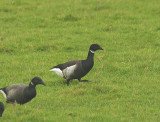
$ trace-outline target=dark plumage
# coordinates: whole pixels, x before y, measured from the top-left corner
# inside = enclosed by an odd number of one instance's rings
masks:
[[[4,111],[4,105],[1,101],[0,104],[0,116],[1,118]]]
[[[23,104],[30,101],[32,99],[36,96],[36,85],[40,84],[45,85],[41,78],[37,77],[34,77],[29,84],[30,85],[20,84],[14,84],[10,86],[6,87],[0,89],[0,91],[4,96],[6,98],[6,102],[8,103],[12,103],[17,102],[19,104]]]
[[[66,79],[67,79],[67,85],[69,85],[69,81],[73,79],[79,79],[77,80],[81,81],[81,78],[87,74],[92,68],[94,64],[94,54],[96,50],[104,50],[97,44],[92,44],[89,49],[88,56],[86,60],[74,60],[61,64],[58,65],[53,67],[50,71],[56,72],[56,74]]]

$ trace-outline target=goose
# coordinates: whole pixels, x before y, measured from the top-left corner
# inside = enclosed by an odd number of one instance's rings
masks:
[[[28,102],[33,99],[36,95],[36,85],[40,84],[45,85],[45,84],[42,80],[42,79],[38,77],[34,77],[29,84],[30,85],[20,84],[14,84],[10,86],[6,87],[0,89],[0,91],[4,96],[6,98],[6,102],[8,103],[12,103],[13,104],[15,102],[21,105]]]
[[[94,64],[94,54],[96,50],[104,50],[97,44],[92,44],[89,49],[88,55],[86,60],[72,60],[62,64],[59,64],[55,66],[48,71],[50,71],[54,72],[61,77],[67,80],[67,85],[69,85],[69,81],[73,79],[77,79],[81,82],[86,81],[88,80],[81,80],[81,78],[85,76],[92,68]]]
[[[4,105],[1,101],[0,104],[0,116],[1,118],[4,111]]]

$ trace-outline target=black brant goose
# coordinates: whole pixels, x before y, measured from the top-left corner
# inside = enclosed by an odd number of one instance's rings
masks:
[[[15,102],[22,105],[23,104],[28,102],[33,99],[36,95],[36,85],[40,84],[45,85],[45,84],[42,80],[42,79],[38,77],[34,77],[29,84],[29,86],[24,84],[14,84],[10,86],[6,87],[0,89],[0,91],[4,96],[6,98],[6,102],[9,103],[13,103]]]
[[[67,85],[69,85],[69,81],[73,79],[79,79],[77,80],[81,81],[81,78],[87,74],[92,68],[94,64],[94,54],[96,50],[104,50],[97,44],[92,44],[89,49],[88,56],[86,60],[74,60],[61,64],[58,65],[53,67],[50,71],[52,71],[56,73],[58,75],[66,79],[67,81]],[[86,81],[88,80],[83,80]]]
[[[0,116],[1,118],[4,111],[4,105],[1,101],[0,104]]]

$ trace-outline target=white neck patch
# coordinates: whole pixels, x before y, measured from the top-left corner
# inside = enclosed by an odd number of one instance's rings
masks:
[[[31,81],[31,85],[34,85],[33,81],[32,83]]]
[[[4,91],[2,90],[0,90],[0,91],[3,95],[6,99],[6,95]]]
[[[95,53],[95,51],[91,50],[90,51],[91,53]]]

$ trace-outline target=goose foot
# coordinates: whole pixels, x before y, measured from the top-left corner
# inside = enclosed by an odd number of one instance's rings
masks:
[[[90,80],[84,80],[78,79],[80,83],[81,82],[88,82]]]

